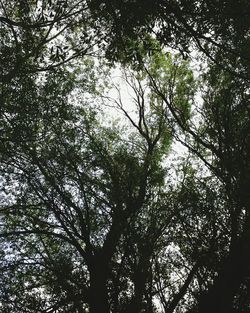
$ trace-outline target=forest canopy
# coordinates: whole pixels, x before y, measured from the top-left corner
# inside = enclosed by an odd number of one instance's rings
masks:
[[[248,313],[250,309],[250,120],[249,76],[250,62],[250,2],[242,0],[209,1],[163,0],[70,0],[1,0],[0,5],[0,58],[1,95],[0,107],[0,312],[8,313]]]

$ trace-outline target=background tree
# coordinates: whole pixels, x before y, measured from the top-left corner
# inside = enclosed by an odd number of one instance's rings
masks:
[[[175,101],[159,87],[159,82],[151,76],[152,82],[156,93],[163,98],[166,104],[181,132],[176,134],[180,141],[201,159],[218,179],[218,185],[222,184],[223,188],[220,192],[225,195],[226,201],[224,205],[227,211],[226,215],[229,216],[229,224],[225,224],[224,227],[230,229],[230,233],[224,232],[228,239],[223,250],[221,262],[218,263],[218,270],[219,274],[214,286],[208,292],[210,296],[205,296],[204,304],[201,304],[201,312],[227,308],[228,312],[241,310],[233,300],[247,276],[248,250],[245,245],[248,240],[246,235],[248,231],[247,221],[249,201],[249,194],[247,188],[249,177],[249,164],[248,160],[249,142],[249,119],[247,83],[234,75],[224,71],[213,65],[205,76],[202,83],[208,87],[204,87],[202,93],[204,102],[201,109],[199,103],[197,109],[200,113],[200,119],[197,123],[192,123],[192,118],[188,123],[183,122],[176,107]],[[186,135],[186,139],[182,139],[182,132]],[[225,293],[218,292],[223,289]],[[225,254],[225,247],[228,252]]]

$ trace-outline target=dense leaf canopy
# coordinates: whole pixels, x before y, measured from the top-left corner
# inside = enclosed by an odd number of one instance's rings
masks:
[[[1,34],[0,162],[0,311],[4,313],[203,313],[219,312],[232,313],[248,313],[250,309],[250,194],[249,190],[250,164],[249,39],[249,2],[245,1],[127,0],[97,1],[1,0],[0,5]]]

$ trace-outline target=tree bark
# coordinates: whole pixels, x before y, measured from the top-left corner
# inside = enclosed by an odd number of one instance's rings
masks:
[[[234,313],[237,311],[234,307],[234,298],[239,290],[241,285],[246,277],[249,273],[250,256],[249,241],[242,238],[238,245],[230,254],[222,267],[222,269],[218,276],[213,285],[206,295],[200,300],[198,313],[202,313],[221,312],[230,313]]]
[[[183,298],[187,291],[189,286],[193,279],[200,265],[200,263],[198,260],[197,262],[193,267],[187,277],[184,283],[180,289],[178,293],[175,294],[172,300],[168,305],[169,306],[165,309],[165,313],[173,313],[179,303]]]
[[[107,280],[107,269],[100,258],[95,258],[92,265],[91,264],[90,275],[90,288],[89,299],[90,313],[110,313],[110,309],[108,297]]]

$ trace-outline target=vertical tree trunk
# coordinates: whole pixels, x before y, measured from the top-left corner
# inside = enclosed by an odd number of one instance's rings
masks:
[[[230,245],[230,251],[228,256],[221,268],[222,268],[212,287],[200,302],[199,305],[199,313],[223,312],[228,313],[236,313],[238,308],[234,309],[234,299],[238,292],[242,283],[244,283],[245,278],[249,276],[250,272],[249,266],[250,262],[250,249],[249,245],[250,239],[250,209],[249,205],[250,201],[250,194],[248,188],[248,182],[246,178],[241,183],[241,188],[238,196],[236,208],[238,208],[238,212],[246,211],[246,217],[241,235],[237,229],[233,231],[234,236],[235,232],[239,237],[233,236]],[[248,170],[247,173],[248,178]]]
[[[89,299],[90,313],[110,313],[110,309],[109,302],[107,284],[107,270],[100,260],[95,259],[91,267],[90,274],[90,295]]]
[[[143,299],[145,294],[147,281],[148,281],[150,277],[150,273],[149,268],[150,267],[149,256],[148,257],[144,251],[141,256],[139,263],[136,270],[135,269],[134,284],[134,295],[130,308],[130,312],[140,313],[143,309]]]
[[[240,286],[244,281],[245,277],[249,274],[250,254],[249,247],[249,241],[241,240],[241,243],[239,243],[237,249],[233,250],[226,261],[218,277],[215,281],[213,285],[206,296],[200,301],[199,308],[199,313],[223,312],[227,313],[231,313],[236,312],[233,306],[234,298],[239,290]]]

